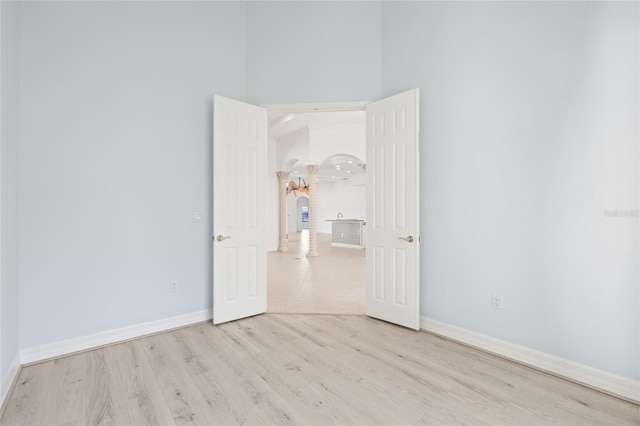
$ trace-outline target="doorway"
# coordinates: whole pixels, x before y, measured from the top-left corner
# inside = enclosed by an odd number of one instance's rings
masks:
[[[419,89],[410,90],[366,104],[366,155],[369,159],[366,182],[367,247],[366,266],[366,315],[413,329],[419,329],[420,320],[419,173]],[[267,312],[267,264],[269,217],[266,175],[270,161],[266,152],[269,144],[266,108],[216,95],[214,99],[213,118],[213,217],[214,240],[213,261],[213,323],[217,324]],[[315,195],[318,164],[307,162],[311,181],[309,247],[313,257],[317,256],[316,233],[317,217],[314,213],[317,202]],[[279,169],[275,194],[279,195],[279,237],[281,251],[286,251],[285,185],[282,181],[289,174]],[[324,147],[331,146],[337,140],[329,139]],[[287,116],[279,117],[284,122],[291,120]],[[320,109],[312,105],[309,109],[316,112]]]
[[[288,252],[276,251],[275,241],[271,244],[267,258],[267,312],[365,315],[366,275],[364,245],[351,247],[334,245],[331,219],[359,219],[364,221],[366,217],[365,155],[366,141],[365,114],[362,107],[352,111],[327,111],[289,110],[272,114],[268,111],[270,150],[269,158],[275,159],[276,165],[268,173],[270,178],[278,172],[286,172],[289,191],[286,196]],[[305,191],[310,183],[306,165],[318,164],[316,188],[316,242],[319,256],[309,256],[309,194]],[[269,197],[276,198],[278,193],[270,193]]]
[[[297,199],[296,206],[296,220],[297,226],[296,230],[299,234],[303,229],[309,229],[309,202],[308,197],[302,197]]]

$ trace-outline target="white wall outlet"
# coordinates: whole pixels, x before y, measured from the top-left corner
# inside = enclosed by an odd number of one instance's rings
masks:
[[[503,299],[501,295],[497,294],[493,293],[495,294],[492,294],[492,305],[493,309],[503,310]]]
[[[170,291],[173,292],[177,291],[177,282],[173,281],[170,284]]]

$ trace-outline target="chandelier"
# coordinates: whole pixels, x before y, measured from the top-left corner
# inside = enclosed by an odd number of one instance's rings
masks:
[[[304,179],[303,179],[299,177],[298,179],[298,183],[296,185],[295,181],[291,180],[287,185],[287,194],[293,192],[294,196],[297,197],[297,191],[304,193],[309,194],[309,186]]]

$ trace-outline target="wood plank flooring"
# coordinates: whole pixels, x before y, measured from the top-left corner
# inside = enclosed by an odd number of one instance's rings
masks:
[[[362,316],[267,314],[217,326],[205,323],[49,361],[23,368],[6,404],[0,425],[256,425],[279,424],[314,425],[520,424],[529,425],[574,424],[640,425],[640,412],[638,406],[424,332],[416,332]]]

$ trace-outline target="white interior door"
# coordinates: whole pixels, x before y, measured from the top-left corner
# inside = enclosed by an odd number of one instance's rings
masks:
[[[419,294],[419,155],[418,145],[419,125],[418,107],[419,103],[419,89],[413,89],[406,92],[368,104],[366,110],[367,205],[366,313],[370,316],[418,330],[420,325]]]
[[[213,253],[213,323],[217,324],[266,312],[267,304],[266,236],[265,222],[266,200],[266,182],[267,118],[266,109],[219,96],[214,96],[213,186],[213,228],[214,232]]]

